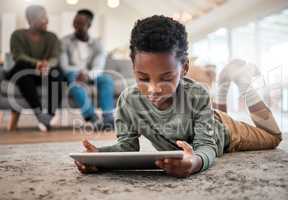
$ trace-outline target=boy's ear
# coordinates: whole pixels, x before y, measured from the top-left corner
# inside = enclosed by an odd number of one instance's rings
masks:
[[[184,76],[188,73],[189,67],[189,59],[186,59],[182,67],[182,76]]]

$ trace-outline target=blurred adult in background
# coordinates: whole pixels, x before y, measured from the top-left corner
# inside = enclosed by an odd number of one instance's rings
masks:
[[[41,131],[48,131],[53,123],[53,116],[57,107],[61,100],[61,89],[59,88],[61,84],[54,84],[57,82],[62,81],[61,67],[58,67],[61,50],[60,42],[54,33],[47,31],[48,19],[46,11],[44,7],[37,5],[31,5],[26,10],[26,17],[29,25],[29,29],[23,29],[17,30],[12,34],[10,43],[11,47],[11,53],[16,64],[8,74],[8,78],[17,85],[22,95],[33,110],[39,122],[39,127]],[[37,87],[41,85],[47,88],[48,94],[44,94],[48,99],[48,113],[44,113],[41,99],[37,91]],[[57,105],[51,103],[55,102]]]
[[[73,24],[75,30],[74,33],[70,34],[63,38],[62,43],[62,48],[63,50],[61,58],[61,65],[64,70],[65,76],[68,81],[70,94],[76,103],[81,109],[82,116],[87,121],[92,123],[96,129],[108,127],[113,129],[114,125],[113,113],[114,103],[114,83],[111,77],[103,73],[106,61],[106,54],[102,45],[99,39],[94,38],[89,35],[88,31],[91,26],[94,16],[93,12],[86,9],[78,11],[74,19]],[[89,96],[87,91],[84,87],[83,83],[87,83],[93,81],[96,85],[99,103],[99,106],[103,112],[102,119],[101,122],[95,112],[95,109]]]

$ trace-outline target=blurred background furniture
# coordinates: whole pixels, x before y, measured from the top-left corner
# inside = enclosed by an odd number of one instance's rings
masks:
[[[20,115],[22,109],[29,109],[29,106],[20,93],[20,92],[16,86],[5,78],[5,74],[9,71],[14,64],[11,54],[7,53],[5,56],[4,62],[0,66],[0,124],[2,120],[4,113],[3,111],[10,111],[10,114],[7,126],[7,130],[11,131],[17,129],[17,125]],[[116,100],[122,91],[127,87],[135,83],[133,76],[132,62],[128,59],[114,59],[111,54],[107,59],[106,70],[106,74],[111,75],[115,83],[115,94]],[[77,108],[77,106],[72,99],[67,95],[63,95],[62,105],[62,109]],[[97,91],[95,87],[93,82],[89,83],[88,91],[93,101],[95,108],[97,107]],[[17,103],[21,109],[15,109],[12,102],[14,96]],[[42,94],[40,86],[39,88],[38,95]],[[65,91],[69,88],[65,88],[62,94],[67,94]],[[42,96],[38,98],[43,98]]]

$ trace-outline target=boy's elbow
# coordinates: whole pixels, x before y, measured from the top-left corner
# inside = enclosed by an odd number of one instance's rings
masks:
[[[140,146],[139,145],[135,145],[129,150],[132,151],[138,151],[136,152],[140,151]]]
[[[119,145],[122,147],[120,148],[127,152],[133,152],[140,151],[140,145],[138,144],[128,144],[127,143]]]

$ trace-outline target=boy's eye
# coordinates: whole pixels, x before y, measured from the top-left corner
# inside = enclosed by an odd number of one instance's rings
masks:
[[[138,78],[139,81],[145,82],[149,82],[149,79],[145,78]]]
[[[173,80],[174,79],[163,79],[163,81],[169,81],[169,82]]]
[[[166,77],[161,79],[163,80],[161,81],[169,82],[173,81],[173,77]]]

